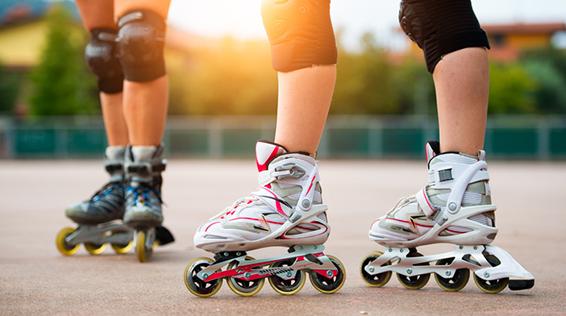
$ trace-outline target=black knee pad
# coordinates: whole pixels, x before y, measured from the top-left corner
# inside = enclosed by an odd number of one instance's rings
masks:
[[[116,43],[116,30],[97,28],[90,31],[91,38],[85,49],[85,59],[91,70],[97,76],[98,86],[100,91],[106,93],[112,94],[121,92],[123,88],[123,84],[124,76],[122,72],[121,66],[117,56]]]
[[[337,52],[334,34],[330,17],[330,0],[263,0],[262,14],[265,27],[272,49],[272,60],[274,69],[281,72],[287,72],[317,65],[331,65],[337,63]]]
[[[443,56],[452,52],[469,47],[481,47],[490,48],[486,33],[482,30],[473,10],[470,0],[402,0],[399,15],[399,20],[401,27],[407,35],[423,49],[428,70],[432,73],[437,64]]]
[[[119,29],[117,41],[120,62],[126,79],[130,81],[139,82],[145,82],[154,80],[166,75],[164,56],[164,49],[166,25],[164,18],[153,12],[144,10],[142,11],[133,11],[121,17],[118,22]]]

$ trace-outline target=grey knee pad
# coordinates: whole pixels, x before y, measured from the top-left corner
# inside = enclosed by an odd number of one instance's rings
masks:
[[[118,22],[119,29],[117,41],[120,62],[126,79],[130,81],[139,82],[145,82],[154,80],[166,75],[164,56],[164,47],[166,26],[164,18],[152,11],[143,11],[133,11],[121,17]]]
[[[330,17],[330,0],[263,0],[262,13],[265,28],[271,44],[272,52],[272,60],[274,69],[281,72],[287,72],[317,65],[331,65],[337,63],[337,52],[334,34]]]
[[[423,49],[428,70],[432,73],[443,56],[452,52],[469,47],[482,47],[489,48],[489,43],[485,32],[481,28],[473,10],[470,0],[402,0],[399,15],[399,20],[401,27],[407,35]]]
[[[90,31],[91,38],[85,49],[85,59],[92,72],[96,75],[99,89],[102,92],[111,94],[121,92],[123,88],[123,84],[124,76],[117,55],[115,39],[116,39],[116,31],[111,29],[95,28]]]

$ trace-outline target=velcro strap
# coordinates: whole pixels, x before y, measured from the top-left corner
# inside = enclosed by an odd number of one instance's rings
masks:
[[[432,204],[427,194],[425,189],[423,188],[415,195],[417,202],[419,206],[423,211],[427,217],[431,217],[437,210]]]
[[[107,172],[113,174],[111,173],[119,172],[124,170],[123,165],[124,164],[118,163],[110,163],[105,165],[105,169]]]

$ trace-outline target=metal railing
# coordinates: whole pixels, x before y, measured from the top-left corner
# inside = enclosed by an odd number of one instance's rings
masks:
[[[438,139],[438,130],[435,117],[420,116],[386,117],[351,116],[330,116],[319,150],[319,156],[325,158],[354,158],[358,159],[391,158],[413,159],[422,157],[423,143],[430,139]],[[55,159],[100,157],[106,145],[103,123],[99,117],[70,117],[20,121],[10,118],[0,118],[0,157],[9,159],[28,158],[42,158]],[[169,119],[164,142],[168,155],[173,157],[226,158],[248,157],[252,155],[254,143],[257,139],[273,139],[275,123],[275,117],[253,116],[249,117],[173,117]],[[491,158],[548,160],[553,159],[566,159],[566,117],[554,116],[497,116],[489,119],[486,135],[486,150]]]

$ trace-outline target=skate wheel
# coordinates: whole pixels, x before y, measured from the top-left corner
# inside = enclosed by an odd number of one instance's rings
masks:
[[[416,290],[423,288],[428,282],[430,278],[430,274],[423,274],[411,276],[401,274],[397,272],[397,278],[402,285],[407,289]],[[411,251],[406,257],[422,257],[423,255],[415,251]],[[415,266],[429,266],[428,262],[423,262],[425,263],[418,264]],[[414,270],[409,268],[408,270]]]
[[[445,291],[452,292],[456,292],[461,290],[465,287],[468,282],[470,274],[469,270],[464,268],[465,269],[457,269],[452,277],[448,278],[445,278],[435,273],[435,279],[440,288],[441,288]],[[448,258],[446,259],[442,259],[437,261],[436,265],[441,266],[445,265],[449,265],[453,262],[454,258]]]
[[[198,273],[209,266],[214,262],[211,258],[201,257],[199,258],[195,258],[190,260],[186,267],[184,271],[184,283],[189,292],[197,297],[206,298],[210,297],[216,294],[220,289],[222,285],[222,279],[218,279],[213,281],[207,282],[204,281],[197,276]]]
[[[344,266],[340,260],[333,256],[329,255],[327,256],[338,270],[336,275],[330,278],[321,275],[313,271],[309,273],[309,276],[311,283],[315,289],[322,293],[327,294],[331,294],[335,293],[341,289],[345,282],[346,278],[346,270]]]
[[[295,277],[291,279],[285,279],[277,275],[273,275],[268,278],[269,283],[274,290],[278,293],[282,295],[293,295],[299,292],[303,288],[306,281],[306,273],[301,270],[295,272]],[[277,262],[270,265],[270,268],[278,268],[282,267],[291,266],[295,263],[295,259],[286,260]]]
[[[153,251],[153,245],[152,243],[152,247],[147,247],[147,239],[148,235],[147,232],[142,230],[143,231],[138,231],[136,235],[136,254],[139,262],[144,263],[142,262],[146,262],[151,258]]]
[[[246,297],[254,296],[262,289],[264,285],[265,279],[245,280],[239,278],[231,277],[227,279],[227,283],[230,289],[235,293],[241,296]],[[233,260],[228,266],[228,270],[234,269],[238,266],[239,262]],[[245,260],[256,260],[250,256],[246,256]]]
[[[504,278],[493,280],[486,280],[478,276],[474,272],[474,280],[479,289],[485,293],[492,294],[496,294],[500,292],[506,288],[509,282],[509,278]],[[491,266],[498,266],[501,262],[496,256],[486,253],[483,254]]]
[[[133,241],[131,241],[126,244],[127,245],[119,244],[111,244],[112,249],[113,249],[116,254],[126,254],[132,249],[133,245]]]
[[[100,255],[106,249],[105,244],[101,244],[89,243],[84,243],[84,246],[87,251],[90,255]]]
[[[380,273],[373,275],[369,273],[364,268],[383,254],[384,253],[380,251],[376,251],[367,256],[364,260],[361,265],[361,274],[363,279],[369,286],[376,287],[382,287],[387,284],[390,279],[392,275],[391,271]],[[388,263],[384,265],[389,265]]]
[[[56,238],[56,246],[58,250],[62,255],[67,256],[71,256],[75,254],[78,250],[79,249],[79,245],[69,245],[65,240],[67,237],[75,231],[75,229],[71,227],[66,227],[62,229],[61,229],[57,235]]]

